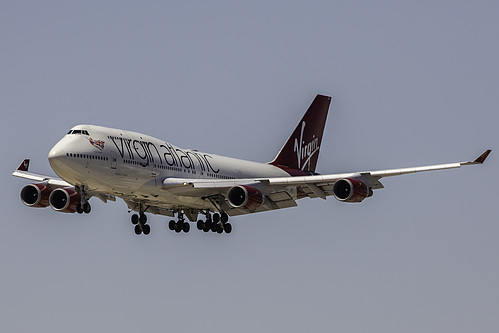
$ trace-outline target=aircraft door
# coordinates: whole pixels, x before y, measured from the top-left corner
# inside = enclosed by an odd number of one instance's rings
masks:
[[[115,151],[111,151],[111,169],[116,169],[117,167],[117,160],[116,153]]]
[[[152,166],[151,177],[153,177],[155,181],[155,185],[157,188],[158,184],[158,178],[157,180],[158,173],[158,169],[156,164],[154,163],[152,163]]]

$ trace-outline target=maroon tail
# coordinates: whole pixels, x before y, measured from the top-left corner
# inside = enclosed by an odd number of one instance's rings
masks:
[[[30,159],[24,159],[21,163],[17,169],[17,171],[28,171],[29,167],[29,165]]]
[[[324,129],[328,111],[331,100],[330,96],[317,95],[298,125],[290,137],[281,149],[276,157],[270,164],[287,169],[292,169],[306,171],[315,172]]]

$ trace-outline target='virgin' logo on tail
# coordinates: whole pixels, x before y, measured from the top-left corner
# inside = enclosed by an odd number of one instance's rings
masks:
[[[306,124],[303,120],[302,123],[300,139],[295,138],[294,143],[294,151],[297,155],[298,166],[300,170],[306,170],[307,164],[309,170],[311,165],[310,166],[312,156],[319,151],[319,140],[314,134],[311,141],[307,143],[304,142],[303,136],[305,129]]]

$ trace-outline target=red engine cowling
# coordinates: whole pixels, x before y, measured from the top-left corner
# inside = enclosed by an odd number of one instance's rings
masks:
[[[71,213],[76,213],[76,206],[81,203],[81,197],[79,193],[73,188],[58,188],[53,191],[50,195],[49,200],[50,206],[55,210],[60,212]]]
[[[334,183],[333,188],[333,193],[336,199],[340,201],[347,202],[361,202],[366,198],[372,196],[372,189],[368,188],[366,184],[357,179],[347,178],[345,179],[340,179]]]
[[[22,188],[20,196],[23,203],[30,207],[45,207],[49,206],[49,197],[52,191],[52,190],[49,186],[42,184],[28,184]]]
[[[232,187],[228,192],[227,198],[230,205],[235,208],[245,208],[249,210],[255,210],[263,204],[264,198],[261,192],[257,189],[250,186],[242,185]]]

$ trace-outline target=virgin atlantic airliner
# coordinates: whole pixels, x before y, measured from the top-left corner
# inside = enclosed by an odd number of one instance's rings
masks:
[[[382,189],[381,178],[420,172],[458,168],[462,166],[482,164],[489,154],[489,149],[472,161],[408,168],[321,175],[315,172],[331,97],[317,95],[294,131],[273,160],[267,163],[258,163],[181,148],[147,135],[123,130],[91,125],[76,125],[49,152],[48,159],[52,168],[60,178],[36,174],[28,171],[29,159],[25,159],[12,175],[33,181],[21,189],[21,202],[30,207],[51,207],[58,212],[88,214],[92,210],[88,200],[95,196],[104,202],[113,201],[118,197],[124,200],[130,210],[138,213],[130,217],[137,235],[151,233],[146,213],[163,215],[175,218],[169,221],[170,230],[178,232],[190,232],[190,222],[197,222],[197,228],[206,232],[229,233],[233,230],[228,217],[297,206],[296,200],[308,197],[326,199],[329,195],[344,203],[359,203],[373,195],[373,190]]]

